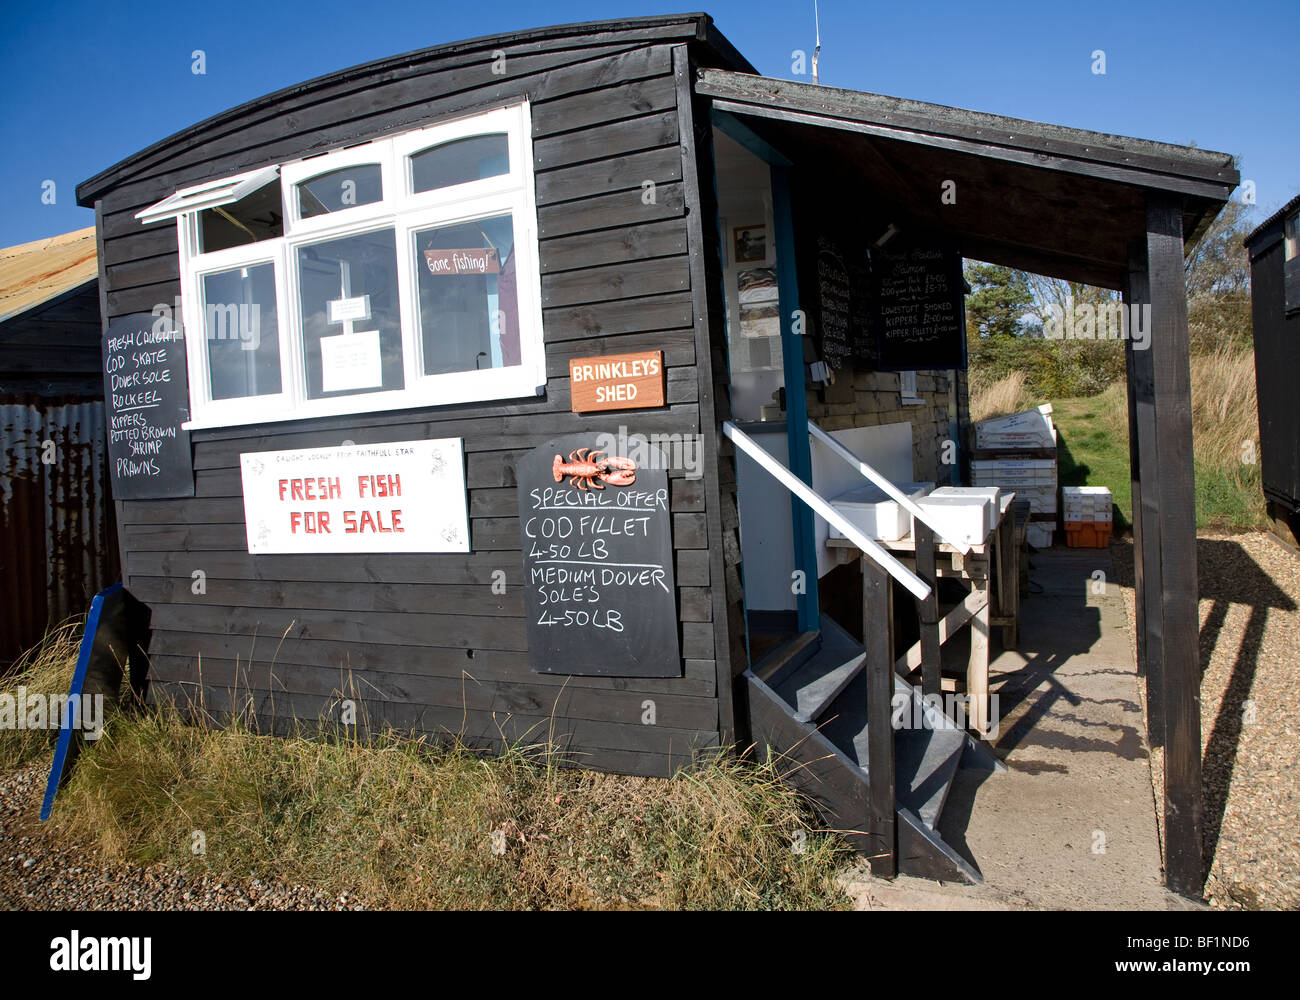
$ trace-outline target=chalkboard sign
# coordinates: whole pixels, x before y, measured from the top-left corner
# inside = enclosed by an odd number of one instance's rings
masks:
[[[667,469],[661,453],[640,439],[620,453],[599,451],[600,440],[614,440],[613,435],[590,432],[559,437],[525,454],[516,464],[530,663],[534,671],[546,673],[638,677],[675,677],[681,675]]]
[[[829,237],[819,236],[817,249],[816,268],[820,308],[820,336],[822,359],[835,369],[843,368],[853,352],[851,340],[852,296],[848,265],[838,244]]]
[[[901,243],[896,240],[884,247],[873,250],[871,256],[875,297],[873,311],[877,350],[877,367],[887,370],[907,370],[921,368],[960,368],[963,362],[965,339],[962,296],[964,291],[960,253],[939,246]]]
[[[184,335],[169,319],[145,312],[116,319],[110,324],[103,345],[103,358],[109,455],[114,497],[127,500],[194,496],[195,488],[189,434],[180,425],[190,417]]]

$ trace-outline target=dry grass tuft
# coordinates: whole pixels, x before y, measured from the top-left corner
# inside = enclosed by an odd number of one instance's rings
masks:
[[[635,778],[574,769],[571,758],[550,745],[518,746],[493,754],[450,739],[443,745],[389,730],[364,743],[335,728],[304,728],[286,738],[259,735],[238,715],[223,729],[187,725],[167,706],[110,715],[101,740],[88,746],[58,800],[47,835],[96,844],[110,860],[166,866],[235,882],[260,878],[363,899],[369,906],[406,909],[837,908],[849,905],[835,880],[852,856],[840,838],[819,830],[806,802],[780,780],[779,766],[708,755],[672,779]],[[35,682],[66,693],[76,652],[75,639],[61,635],[34,657],[26,674],[5,679],[0,691]],[[49,756],[49,733],[5,733],[0,740],[5,768]],[[195,832],[201,830],[205,853],[194,854]]]
[[[1020,371],[1014,371],[997,381],[985,383],[973,377],[970,394],[970,418],[975,421],[1021,412],[1032,408],[1033,400],[1027,387],[1025,374]]]
[[[74,620],[48,632],[42,643],[25,653],[0,680],[0,694],[17,695],[18,686],[26,687],[28,694],[67,695],[75,670],[84,620]],[[0,732],[0,768],[7,770],[15,769],[51,754],[58,731],[2,728]]]

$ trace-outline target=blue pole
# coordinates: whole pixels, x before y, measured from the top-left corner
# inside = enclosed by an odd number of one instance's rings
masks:
[[[800,480],[812,486],[812,473],[806,398],[806,385],[802,336],[794,331],[794,314],[799,308],[795,245],[793,229],[788,167],[773,164],[771,168],[774,226],[785,389],[789,468]],[[819,627],[817,559],[813,513],[803,502],[791,497],[796,569],[803,573],[804,592],[797,595],[798,627],[802,633]]]
[[[74,732],[74,717],[82,713],[73,711],[72,706],[76,705],[78,709],[105,599],[121,589],[123,585],[119,582],[98,593],[92,600],[83,637],[81,641],[77,663],[69,694],[69,710],[65,712],[39,818],[44,822],[49,819],[56,794],[63,779],[66,762]]]

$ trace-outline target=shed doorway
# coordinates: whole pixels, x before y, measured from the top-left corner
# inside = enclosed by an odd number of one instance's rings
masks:
[[[732,414],[732,420],[801,480],[811,483],[811,459],[807,425],[802,337],[793,327],[798,288],[787,172],[790,161],[729,115],[714,119],[714,160]],[[780,641],[818,628],[817,564],[811,511],[745,454],[737,452],[737,496],[742,554],[742,569],[751,663]]]

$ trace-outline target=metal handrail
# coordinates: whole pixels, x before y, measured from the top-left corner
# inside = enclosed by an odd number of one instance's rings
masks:
[[[878,487],[912,516],[920,520],[934,531],[937,538],[966,554],[971,550],[970,543],[946,536],[937,522],[909,497],[900,490],[889,480],[815,423],[809,419],[808,424],[810,432],[825,444],[839,457],[856,468],[858,472]]]
[[[731,421],[723,421],[723,433],[779,482],[822,517],[837,528],[865,554],[884,569],[919,600],[925,600],[931,594],[931,587],[876,542],[868,537],[832,506],[827,500],[798,478],[778,460]]]

